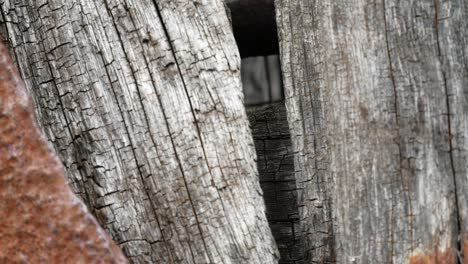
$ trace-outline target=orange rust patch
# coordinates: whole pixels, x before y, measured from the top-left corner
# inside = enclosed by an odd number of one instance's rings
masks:
[[[36,124],[33,114],[34,110],[23,83],[7,54],[7,51],[0,42],[0,263],[128,263],[121,251],[117,246],[98,224],[94,218],[77,199],[65,180],[63,168],[59,160],[49,149],[46,141]]]
[[[453,264],[457,263],[457,257],[454,249],[448,249],[444,251],[436,250],[433,252],[425,252],[428,254],[420,253],[419,253],[410,257],[409,263],[412,264]]]
[[[465,239],[463,247],[463,257],[464,255],[463,262],[464,264],[468,264],[468,240]]]

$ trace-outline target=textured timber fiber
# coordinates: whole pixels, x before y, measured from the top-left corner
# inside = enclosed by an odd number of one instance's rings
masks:
[[[299,193],[300,216],[308,263],[468,263],[468,194],[468,2],[463,0],[352,0],[337,1],[327,0],[276,0],[276,8],[286,105],[291,132]]]
[[[42,128],[67,169],[67,176],[73,188],[133,263],[276,263],[277,251],[267,221],[255,161],[255,151],[242,98],[239,64],[240,60],[223,2],[219,0],[47,0],[21,1],[0,1],[0,6],[7,36],[21,74],[36,103],[36,113]]]

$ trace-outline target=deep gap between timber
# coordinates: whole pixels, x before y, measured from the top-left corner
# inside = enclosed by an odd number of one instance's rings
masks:
[[[260,183],[263,193],[268,221],[280,253],[280,264],[290,264],[299,263],[304,257],[304,249],[300,234],[296,184],[292,146],[284,101],[284,96],[278,52],[279,46],[277,34],[273,0],[225,0],[229,8],[234,33],[242,60],[241,65],[241,72],[244,95],[244,101],[251,127],[257,155],[257,162]]]

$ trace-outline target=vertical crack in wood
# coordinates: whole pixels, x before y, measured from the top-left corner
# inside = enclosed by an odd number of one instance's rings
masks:
[[[169,247],[163,231],[161,227],[160,221],[157,213],[156,208],[147,187],[143,178],[143,174],[140,167],[138,163],[138,159],[134,147],[132,147],[131,150],[134,158],[141,182],[143,186],[144,192],[149,201],[150,205],[158,227],[162,237],[164,245],[171,263],[175,263],[173,254]],[[131,65],[131,61],[128,57],[127,51],[123,44],[123,42],[120,31],[119,31],[113,14],[110,12],[111,8],[110,8],[107,0],[105,0],[104,3],[107,8],[105,9],[109,10],[109,15],[111,18],[118,37],[120,41],[121,47],[123,51],[128,64]],[[122,117],[123,122],[125,130],[128,135],[130,134],[126,120]],[[142,106],[143,112],[147,126],[149,127],[149,123],[145,109],[143,105]],[[137,86],[138,86],[138,80],[133,69],[131,68],[132,76]],[[140,104],[142,104],[142,98],[139,89],[137,89]],[[112,82],[110,82],[111,87],[114,94],[117,99],[117,97]],[[119,102],[117,100],[117,105],[121,114],[122,110]],[[153,137],[151,137],[153,145],[157,148],[155,141],[154,143]],[[106,71],[107,76],[109,76],[107,67],[104,67]],[[133,145],[131,137],[129,136],[129,142]],[[164,111],[161,107],[163,113],[164,115]]]
[[[457,229],[457,242],[456,240],[457,260],[458,264],[463,263],[464,256],[462,232],[460,209],[459,204],[458,197],[459,195],[457,185],[457,178],[453,154],[453,143],[451,112],[451,106],[449,96],[450,96],[445,69],[446,65],[439,37],[439,0],[434,0],[434,24],[436,43],[438,55],[440,66],[440,72],[442,76],[442,82],[445,94],[445,99],[447,114],[447,124],[449,152],[450,164],[454,188],[455,215],[456,219]]]
[[[409,208],[409,218],[410,240],[410,252],[414,252],[414,235],[413,210],[412,206],[411,195],[409,192],[409,184],[403,175],[403,165],[402,138],[400,130],[400,116],[398,102],[399,99],[393,65],[392,55],[390,49],[389,38],[387,15],[386,0],[382,0],[383,16],[385,44],[386,48],[386,53],[388,58],[389,72],[389,76],[392,84],[394,99],[394,108],[395,114],[396,130],[395,128],[397,138],[395,143],[397,144],[399,153],[399,169],[398,173],[399,181]],[[393,263],[393,256],[394,246],[396,242],[393,227],[395,223],[396,216],[392,214],[393,217],[392,222],[391,245],[391,263]],[[392,200],[392,213],[394,208],[393,198]]]
[[[192,116],[194,120],[195,125],[197,134],[198,135],[204,157],[207,164],[208,172],[212,175],[211,169],[208,163],[206,152],[203,141],[199,126],[190,97],[186,83],[183,75],[181,71],[179,63],[176,55],[176,51],[173,45],[173,41],[166,27],[166,25],[162,17],[161,10],[156,0],[153,0],[154,6],[166,37],[167,37],[169,46],[173,55],[178,72],[190,107]],[[213,263],[212,257],[208,252],[208,248],[205,239],[204,239],[200,221],[199,220],[197,211],[192,199],[185,174],[184,170],[181,166],[181,171],[183,176],[185,185],[187,192],[197,224],[201,239],[207,255],[211,263]],[[178,155],[175,146],[173,144],[176,157],[180,165],[180,159]],[[218,196],[221,202],[222,201],[221,197],[218,191]]]

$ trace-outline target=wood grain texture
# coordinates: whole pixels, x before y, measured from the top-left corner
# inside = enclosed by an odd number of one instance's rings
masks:
[[[299,201],[304,205],[300,212],[309,263],[452,263],[463,262],[462,242],[458,236],[466,239],[467,179],[467,159],[468,87],[467,27],[468,7],[466,1],[452,0],[395,1],[391,0],[369,1],[305,1],[277,0],[276,4],[282,66],[288,116],[294,147],[298,186],[301,191]]]
[[[46,134],[65,165],[70,183],[133,263],[275,263],[277,258],[276,248],[268,225],[256,168],[254,147],[242,99],[239,65],[240,59],[223,5],[220,0],[95,1],[53,0],[32,0],[28,1],[0,1],[3,18],[22,75],[35,100],[38,118]]]

